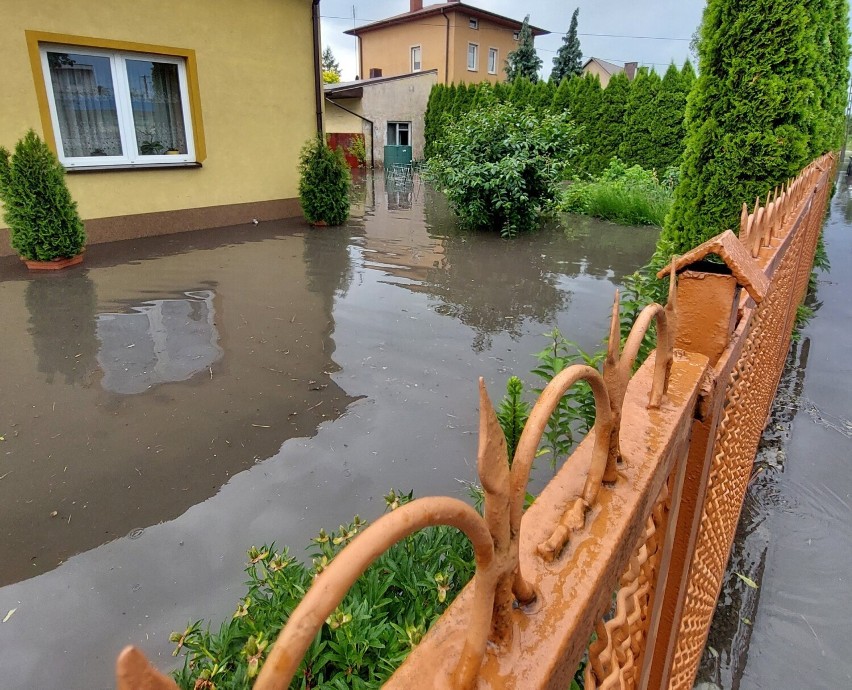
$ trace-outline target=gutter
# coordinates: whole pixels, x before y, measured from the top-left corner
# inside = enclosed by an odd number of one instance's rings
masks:
[[[440,13],[444,18],[446,22],[445,43],[445,74],[444,85],[448,84],[448,72],[449,50],[449,39],[450,23],[448,15],[445,12],[445,8],[440,8]]]
[[[320,27],[319,6],[320,0],[312,0],[312,24],[314,55],[315,89],[316,121],[316,129],[318,134],[322,134],[323,130],[323,113],[322,109],[323,101],[323,85],[320,58],[321,44],[320,37]]]
[[[357,117],[363,121],[369,123],[371,132],[370,164],[370,168],[374,170],[374,152],[375,130],[374,122],[371,120],[337,103],[331,99],[325,98],[326,102],[337,107],[346,112]]]

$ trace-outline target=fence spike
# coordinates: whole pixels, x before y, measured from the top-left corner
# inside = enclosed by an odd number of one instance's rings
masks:
[[[749,216],[747,204],[743,202],[740,220],[740,230],[739,235],[742,241],[746,241],[748,236],[749,226]]]

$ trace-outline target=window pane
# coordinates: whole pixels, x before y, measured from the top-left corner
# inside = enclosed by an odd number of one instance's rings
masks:
[[[160,155],[170,153],[188,153],[178,70],[177,64],[143,60],[135,60],[127,59],[126,66],[138,151],[139,155]]]
[[[410,146],[409,131],[409,123],[398,123],[398,145],[403,146]]]
[[[397,136],[396,123],[388,123],[387,128],[387,134],[386,141],[388,146],[393,146],[397,145]]]
[[[63,150],[66,157],[100,156],[122,156],[122,149],[110,62],[110,58],[75,53],[47,52],[48,63]]]
[[[497,53],[497,49],[489,49],[489,53],[488,70],[491,73],[495,73],[496,71]]]
[[[412,59],[412,71],[417,71],[421,69],[421,59],[420,57],[421,51],[420,47],[414,47],[411,49]]]
[[[477,65],[477,46],[474,44],[469,44],[468,51],[468,70],[475,70]]]

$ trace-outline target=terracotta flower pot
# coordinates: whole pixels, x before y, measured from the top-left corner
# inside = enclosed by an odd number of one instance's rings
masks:
[[[322,220],[319,220],[315,221],[310,223],[310,224],[315,227],[327,227],[328,225],[326,221]]]
[[[83,261],[83,252],[69,258],[58,258],[51,261],[42,261],[22,259],[29,270],[37,271],[48,270],[59,270],[79,264]]]

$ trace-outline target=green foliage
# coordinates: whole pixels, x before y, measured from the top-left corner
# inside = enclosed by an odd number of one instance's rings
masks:
[[[652,169],[656,154],[653,133],[657,120],[657,99],[661,86],[661,81],[656,72],[641,69],[630,90],[627,102],[623,137],[617,155],[629,165],[639,165],[645,168]]]
[[[366,154],[365,141],[363,136],[356,136],[353,140],[347,152],[357,159],[359,167],[366,167]]]
[[[384,683],[472,576],[474,569],[473,551],[465,535],[450,527],[433,527],[416,532],[388,550],[360,577],[336,611],[329,617],[309,649],[290,687],[294,689],[315,687],[372,689]],[[367,524],[356,515],[353,522],[329,534],[323,530],[313,539],[312,566],[306,567],[289,555],[287,548],[276,552],[274,544],[248,550],[247,590],[232,618],[215,630],[197,620],[169,638],[177,644],[174,655],[184,653],[184,667],[173,674],[181,689],[212,688],[198,682],[213,682],[217,690],[243,690],[249,688],[263,664],[272,643],[315,578]],[[411,500],[412,495],[392,491],[384,498],[390,511]]]
[[[627,225],[662,225],[671,204],[673,184],[659,181],[655,172],[646,170],[637,165],[629,167],[614,158],[598,179],[590,182],[574,182],[563,192],[561,211],[584,214]]]
[[[507,442],[508,460],[511,466],[520,437],[530,413],[531,404],[523,400],[523,382],[517,376],[513,376],[508,379],[506,386],[506,394],[498,406],[496,413]]]
[[[321,57],[322,70],[325,83],[336,83],[340,81],[341,76],[341,72],[339,64],[336,60],[331,50],[330,46],[326,46]],[[327,72],[333,79],[333,81],[326,81],[325,78]]]
[[[544,452],[550,453],[552,466],[569,455],[575,444],[593,427],[595,416],[594,399],[589,385],[581,380],[565,393],[550,418],[543,436]],[[546,384],[567,367],[576,364],[584,364],[598,369],[604,358],[604,351],[589,354],[580,349],[577,344],[567,340],[562,336],[557,328],[544,335],[552,340],[550,345],[535,355],[540,363],[531,372],[545,383],[541,388],[532,388],[535,393],[540,394]]]
[[[738,228],[741,203],[765,196],[770,189],[795,175],[813,158],[838,144],[843,127],[841,101],[845,103],[849,33],[846,0],[811,2],[804,0],[758,0],[746,4],[735,0],[710,0],[705,10],[699,46],[699,76],[689,97],[686,118],[686,148],[682,165],[682,177],[658,249],[659,256],[682,253],[728,228]]]
[[[307,141],[301,152],[299,167],[300,176],[299,191],[300,204],[307,220],[312,223],[324,222],[330,225],[340,225],[348,219],[350,205],[349,196],[350,192],[351,178],[343,153],[340,149],[333,151],[328,147],[321,134]]]
[[[542,65],[542,61],[535,51],[532,32],[529,25],[529,14],[523,21],[522,27],[519,33],[519,43],[518,48],[508,54],[505,67],[508,81],[513,82],[516,78],[524,77],[534,83],[538,81],[538,73]]]
[[[51,150],[32,129],[18,142],[12,155],[7,149],[0,147],[0,198],[4,205],[4,219],[10,229],[12,246],[24,259],[46,261],[77,256],[84,246],[86,238],[84,227],[65,181],[65,170]]]
[[[587,123],[584,139],[588,147],[581,167],[592,176],[600,175],[608,165],[611,159],[618,154],[619,147],[624,137],[626,113],[631,84],[623,72],[613,76],[605,89],[600,92],[600,106],[597,113],[589,112],[586,117],[594,120]]]
[[[580,75],[582,70],[582,52],[578,35],[578,20],[579,8],[574,8],[568,32],[563,38],[563,42],[553,60],[553,66],[550,77],[551,81],[558,85],[565,78]]]
[[[573,152],[574,132],[566,114],[537,113],[531,108],[519,109],[508,103],[498,103],[491,94],[491,104],[464,114],[447,126],[443,136],[435,145],[427,166],[428,175],[443,189],[462,223],[470,227],[498,230],[503,237],[513,237],[536,226],[543,215],[555,210],[560,183],[569,165],[568,161]]]
[[[655,115],[651,123],[650,136],[651,148],[644,166],[661,171],[679,164],[683,152],[685,132],[683,124],[687,96],[691,85],[688,78],[672,62],[663,77],[656,100]]]

